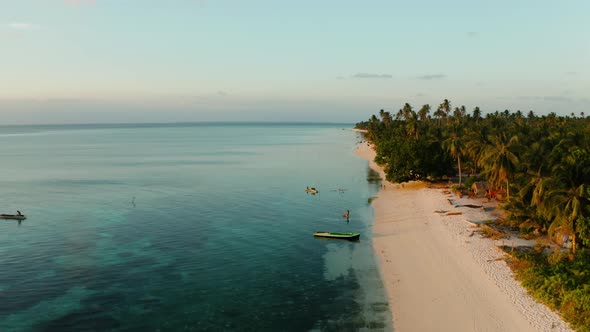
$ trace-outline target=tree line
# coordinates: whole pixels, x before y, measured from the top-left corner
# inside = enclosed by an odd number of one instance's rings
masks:
[[[460,187],[463,183],[465,172],[485,180],[495,190],[505,195],[504,208],[507,212],[507,222],[525,232],[536,230],[552,235],[558,233],[572,236],[572,249],[575,255],[577,242],[590,247],[590,117],[586,118],[584,113],[559,116],[555,113],[538,116],[531,110],[525,115],[520,111],[512,112],[508,110],[483,115],[478,106],[470,112],[463,106],[453,108],[450,101],[445,99],[435,110],[428,103],[417,110],[407,103],[395,114],[382,110],[368,120],[356,124],[356,128],[368,130],[365,137],[374,144],[377,153],[375,161],[385,167],[387,179],[394,182],[403,182],[415,180],[434,181],[444,176],[458,175]]]

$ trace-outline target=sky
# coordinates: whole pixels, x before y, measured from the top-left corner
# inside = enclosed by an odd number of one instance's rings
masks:
[[[329,0],[318,1],[238,0],[0,0],[0,124],[220,121],[268,121],[355,122],[366,120],[381,109],[395,113],[407,102],[417,109],[428,103],[435,109],[446,97],[454,107],[465,105],[470,112],[477,105],[485,113],[505,110],[564,115],[590,113],[590,0],[508,0],[483,1],[463,0],[431,1]]]

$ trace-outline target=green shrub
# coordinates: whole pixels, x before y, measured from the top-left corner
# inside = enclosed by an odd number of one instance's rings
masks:
[[[559,311],[567,321],[571,321],[573,326],[579,331],[584,332],[590,332],[590,285],[586,285],[581,289],[577,289],[567,293],[564,297]]]
[[[568,256],[567,252],[563,252],[561,251],[557,248],[555,248],[554,252],[550,255],[548,257],[548,263],[553,266],[554,266],[560,263],[564,263],[567,260]]]
[[[510,262],[510,267],[514,270],[516,277],[529,292],[534,297],[551,308],[559,311],[564,319],[570,323],[577,331],[590,332],[590,252],[583,250],[578,251],[573,260],[568,259],[569,253],[556,249],[552,254],[548,255],[536,251],[516,252],[514,260]]]

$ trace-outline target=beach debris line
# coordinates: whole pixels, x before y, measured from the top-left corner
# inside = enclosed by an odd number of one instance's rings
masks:
[[[449,212],[445,215],[447,216],[458,215],[462,215],[462,212]]]
[[[479,228],[479,234],[483,237],[490,238],[494,240],[505,239],[509,238],[509,236],[504,232],[494,227],[490,224],[482,224]]]
[[[455,205],[455,207],[462,207],[475,208],[480,209],[478,208],[483,208],[483,205],[466,204],[462,204],[464,205]]]
[[[465,219],[464,221],[470,225],[472,226],[479,227],[480,225],[492,223],[492,220],[487,219],[485,220],[475,220]]]

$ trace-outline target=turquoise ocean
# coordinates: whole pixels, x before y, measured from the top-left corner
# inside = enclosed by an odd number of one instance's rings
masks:
[[[0,331],[321,331],[390,330],[390,312],[371,243],[372,210],[367,201],[379,191],[380,182],[374,181],[367,162],[353,155],[360,138],[350,124],[323,124],[189,123],[183,124],[0,126],[0,213],[15,213],[19,210],[28,217],[25,221],[0,220]],[[359,242],[313,238],[314,231],[361,232]],[[305,194],[305,186],[319,188],[319,195]],[[350,221],[341,216],[350,209]]]

